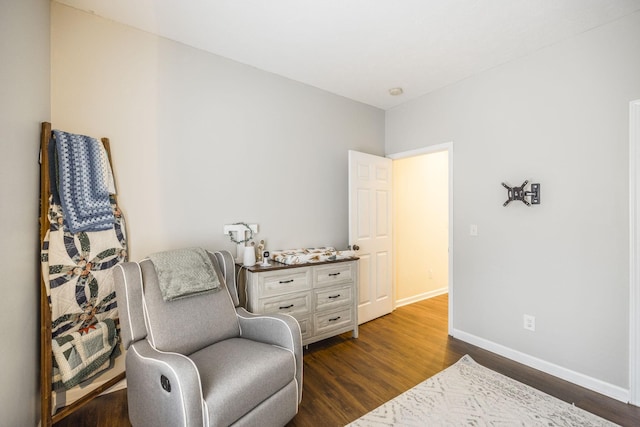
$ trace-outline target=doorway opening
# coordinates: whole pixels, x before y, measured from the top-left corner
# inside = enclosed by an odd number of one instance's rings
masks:
[[[449,292],[448,323],[449,335],[453,330],[453,264],[452,260],[453,248],[452,230],[453,222],[453,143],[447,143],[390,155],[386,156],[393,160],[393,190],[394,258],[393,269],[395,306],[401,306]]]

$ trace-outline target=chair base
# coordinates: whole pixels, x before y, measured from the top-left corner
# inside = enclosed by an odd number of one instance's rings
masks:
[[[286,425],[290,420],[294,418],[298,410],[298,386],[295,380],[255,408],[249,413],[233,424],[233,427],[273,427]]]

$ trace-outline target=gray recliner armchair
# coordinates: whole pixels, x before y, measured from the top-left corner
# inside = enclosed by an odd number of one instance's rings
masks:
[[[283,426],[296,415],[302,396],[302,350],[300,329],[296,319],[287,315],[257,315],[248,312],[239,305],[234,262],[229,251],[206,252],[220,279],[220,289],[166,301],[160,288],[156,267],[150,259],[120,264],[114,270],[123,345],[127,349],[126,368],[129,418],[133,426]]]

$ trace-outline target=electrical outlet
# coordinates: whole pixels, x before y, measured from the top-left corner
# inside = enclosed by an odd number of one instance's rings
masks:
[[[523,318],[524,322],[523,326],[525,330],[535,331],[535,318],[534,316],[525,314]]]

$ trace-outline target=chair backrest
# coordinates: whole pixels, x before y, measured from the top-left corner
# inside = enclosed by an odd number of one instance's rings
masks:
[[[213,254],[221,273],[224,278],[228,290],[230,294],[235,307],[239,307],[240,305],[237,286],[235,264],[233,257],[229,251],[215,251]]]
[[[237,295],[235,288],[235,269],[230,271],[226,254],[215,255],[208,253],[220,278],[220,289],[215,292],[209,292],[171,301],[163,301],[154,264],[148,259],[135,263],[125,263],[113,272],[119,304],[123,343],[127,349],[133,342],[146,338],[157,350],[185,354],[190,354],[218,341],[239,336],[240,331],[235,309],[236,304],[226,282],[222,272],[226,272],[226,277],[233,281],[233,294]],[[223,261],[225,266],[221,269],[219,260]]]

